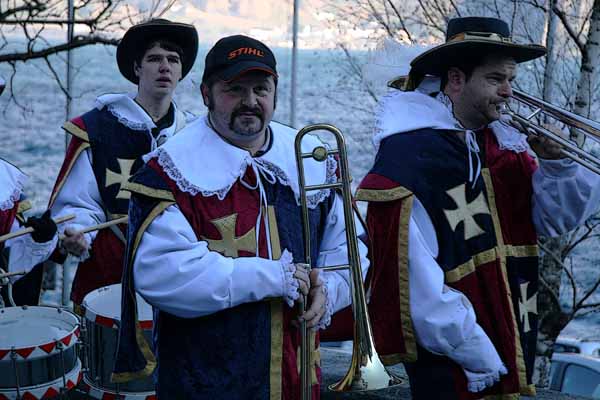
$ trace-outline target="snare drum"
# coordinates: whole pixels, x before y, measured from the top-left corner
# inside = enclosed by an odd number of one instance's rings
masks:
[[[69,390],[78,384],[81,379],[81,363],[77,357],[75,345],[79,336],[79,318],[67,310],[53,307],[24,306],[0,309],[0,399],[30,398],[34,399],[49,398],[57,395],[63,390]]]
[[[88,370],[83,374],[84,386],[90,396],[100,399],[107,395],[119,394],[126,398],[152,398],[154,394],[154,384],[151,376],[146,378],[118,384],[110,381],[111,376],[114,365],[118,338],[118,329],[120,322],[121,300],[121,284],[117,284],[97,289],[86,295],[82,304],[84,311],[85,321],[87,364]],[[152,328],[153,324],[152,308],[137,294],[138,318],[145,337],[149,344],[152,345]]]

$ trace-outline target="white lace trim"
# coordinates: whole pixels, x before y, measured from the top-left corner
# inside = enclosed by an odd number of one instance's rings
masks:
[[[450,98],[444,92],[440,91],[435,98],[439,101],[451,111],[452,115],[454,115],[453,108],[453,104]],[[460,125],[458,121],[457,120],[455,124]]]
[[[27,242],[31,248],[30,247],[31,254],[38,256],[43,256],[50,255],[53,250],[57,247],[58,241],[58,234],[55,234],[52,239],[45,242],[36,242],[32,240]]]
[[[284,171],[276,165],[265,160],[260,159],[256,159],[255,162],[275,176],[282,185],[293,188],[291,183]],[[311,194],[307,194],[307,204],[308,208],[313,209],[330,195],[331,189],[323,189]],[[336,173],[338,165],[337,162],[333,156],[328,156],[326,163],[326,184],[331,184],[337,181]],[[298,193],[296,193],[296,199],[297,205],[300,205],[300,201]]]
[[[217,190],[205,190],[190,182],[179,170],[166,150],[162,148],[158,148],[150,157],[145,158],[145,161],[155,157],[169,178],[175,182],[180,190],[193,196],[200,194],[204,197],[209,197],[215,195],[222,201],[236,181],[243,176],[250,162],[254,162],[275,176],[279,182],[283,185],[294,189],[290,181],[284,171],[276,165],[263,159],[252,159],[242,163],[241,164],[238,171],[233,174],[236,178],[229,185]],[[307,204],[310,209],[313,209],[330,195],[330,189],[322,189],[313,194],[307,195]],[[336,182],[337,162],[334,157],[329,156],[326,161],[326,183],[328,184]],[[298,193],[295,193],[297,204],[300,205]]]
[[[495,383],[500,381],[500,375],[506,375],[508,371],[502,362],[499,370],[491,372],[482,373],[470,371],[466,369],[463,369],[467,378],[468,384],[468,391],[474,393],[480,392],[489,387],[493,386]]]
[[[25,182],[19,177],[13,182],[14,188],[10,193],[6,199],[0,201],[0,211],[4,211],[12,209],[17,201],[19,200],[22,193]]]
[[[321,287],[326,299],[325,307],[326,309],[318,324],[313,328],[315,331],[325,329],[331,324],[331,318],[333,314],[333,301],[329,297],[329,282],[326,277],[320,273],[319,276],[320,283],[323,285]]]
[[[150,130],[154,128],[154,124],[149,124],[151,123],[133,121],[129,119],[125,116],[120,113],[117,105],[111,104],[106,105],[107,109],[112,115],[116,117],[119,123],[133,130],[142,131],[146,131]]]
[[[282,269],[284,273],[284,280],[283,284],[284,288],[284,300],[289,307],[293,307],[295,302],[299,297],[299,284],[297,280],[294,276],[296,271],[296,267],[293,262],[293,258],[291,253],[286,249],[285,249],[279,261],[281,265]]]
[[[205,197],[209,197],[215,195],[221,200],[223,200],[235,182],[242,176],[245,171],[247,166],[246,164],[242,164],[236,174],[237,178],[230,184],[225,187],[218,190],[204,190],[187,180],[179,170],[168,153],[162,148],[158,148],[157,151],[149,159],[156,157],[158,162],[170,179],[174,181],[180,190],[184,192],[189,193],[193,196],[200,194]]]
[[[19,181],[17,185],[7,199],[1,202],[0,203],[0,211],[4,211],[9,210],[13,208],[16,201],[17,202],[18,201],[23,190],[23,186]]]

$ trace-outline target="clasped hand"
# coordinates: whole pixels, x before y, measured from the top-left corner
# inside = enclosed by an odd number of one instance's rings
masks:
[[[60,251],[64,253],[69,253],[79,257],[87,250],[89,249],[89,244],[84,234],[81,232],[71,227],[67,227],[64,231],[64,236],[60,243]]]
[[[562,146],[557,142],[548,137],[535,133],[532,129],[512,120],[512,125],[518,130],[523,131],[527,136],[527,141],[532,149],[539,158],[553,160],[563,158],[565,157],[561,152]],[[558,136],[563,137],[564,135],[562,132],[553,126],[545,124],[544,123],[543,128],[550,131]]]
[[[317,326],[326,311],[326,296],[323,283],[319,276],[320,270],[318,269],[313,269],[309,272],[306,264],[297,263],[294,277],[298,281],[300,296],[308,296],[308,303],[309,307],[306,312],[299,316],[300,321],[305,320],[309,329]],[[302,297],[299,297],[298,302],[302,302]]]

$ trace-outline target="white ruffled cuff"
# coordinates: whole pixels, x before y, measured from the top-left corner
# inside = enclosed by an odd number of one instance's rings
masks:
[[[58,243],[58,234],[55,234],[51,240],[45,242],[39,243],[31,240],[30,244],[31,248],[30,248],[32,255],[41,258],[47,259],[56,247]]]
[[[284,290],[284,299],[289,307],[293,307],[294,303],[299,297],[299,284],[296,278],[294,278],[294,274],[296,271],[296,266],[293,262],[293,258],[291,253],[286,249],[285,249],[279,261],[281,265],[283,272],[283,276],[284,280],[283,284]]]
[[[330,298],[329,293],[334,293],[334,291],[329,289],[330,282],[323,273],[319,273],[319,279],[322,284],[322,289],[326,299],[325,305],[326,309],[318,324],[314,327],[314,331],[326,329],[331,323],[331,318],[333,314],[333,300]]]
[[[502,362],[498,370],[491,372],[475,372],[462,368],[467,378],[468,384],[468,391],[475,393],[480,392],[493,385],[500,380],[500,375],[506,375],[508,371]]]

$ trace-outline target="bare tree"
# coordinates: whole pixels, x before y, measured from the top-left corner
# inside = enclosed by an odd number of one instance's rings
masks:
[[[130,26],[148,18],[161,16],[175,4],[178,0],[153,0],[149,2],[139,2],[142,6],[133,6],[125,0],[74,0],[75,17],[74,22],[77,33],[72,41],[56,39],[52,32],[68,26],[68,6],[66,0],[0,0],[0,63],[6,63],[10,65],[12,72],[8,78],[10,91],[10,100],[19,105],[18,100],[13,91],[13,82],[18,73],[18,63],[39,59],[44,60],[47,69],[65,95],[70,97],[57,66],[65,61],[59,57],[65,51],[95,44],[117,46],[121,33]]]

